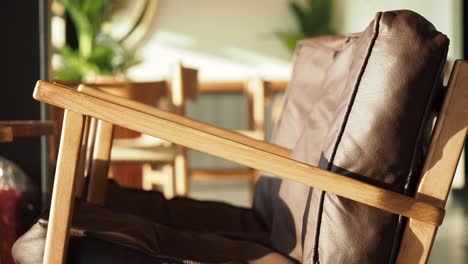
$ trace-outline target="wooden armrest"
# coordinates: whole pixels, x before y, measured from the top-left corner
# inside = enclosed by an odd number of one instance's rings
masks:
[[[13,139],[13,135],[12,128],[9,126],[0,126],[0,142],[11,142]]]
[[[290,159],[285,152],[281,152],[277,146],[261,141],[255,140],[237,133],[234,133],[162,111],[151,107],[147,108],[125,100],[118,100],[103,93],[99,97],[42,81],[38,81],[34,93],[34,98],[41,101],[85,115],[99,119],[150,135],[190,148],[242,164],[248,167],[267,172],[285,179],[293,180],[304,184],[313,187],[396,214],[419,220],[434,225],[441,225],[445,210],[428,203],[347,177]]]
[[[52,121],[0,121],[0,127],[9,127],[11,130],[11,138],[20,137],[31,137],[38,136],[51,135],[55,133],[56,129],[55,123]]]
[[[77,90],[82,93],[98,98],[130,108],[166,119],[170,120],[179,124],[186,126],[193,126],[193,128],[203,130],[209,133],[220,135],[224,138],[240,142],[244,144],[259,148],[264,148],[271,152],[284,157],[290,157],[290,150],[281,146],[267,143],[261,140],[252,139],[242,135],[241,133],[220,128],[198,121],[192,120],[176,114],[159,110],[153,107],[134,101],[106,93],[85,85],[80,85]],[[177,144],[177,142],[172,142]]]

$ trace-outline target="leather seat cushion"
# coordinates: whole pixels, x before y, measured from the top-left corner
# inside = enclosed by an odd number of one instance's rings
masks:
[[[167,200],[161,192],[157,191],[145,191],[137,189],[128,188],[121,186],[114,181],[110,180],[108,186],[107,197],[105,207],[117,213],[131,214],[143,217],[153,222],[172,227],[182,231],[189,231],[210,233],[214,233],[229,237],[240,238],[264,244],[269,244],[269,232],[266,226],[256,212],[248,208],[237,207],[223,202],[207,201],[201,201],[189,198],[177,197]]]
[[[72,220],[71,239],[67,263],[219,263],[243,263],[247,261],[254,263],[294,263],[288,258],[283,256],[260,244],[240,239],[235,239],[212,233],[183,231],[151,221],[139,216],[113,212],[107,209],[76,201]],[[16,264],[41,264],[44,250],[46,229],[48,224],[46,220],[41,220],[15,243],[12,253]]]

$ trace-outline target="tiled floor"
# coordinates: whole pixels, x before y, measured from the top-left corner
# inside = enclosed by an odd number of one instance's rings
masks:
[[[438,233],[429,262],[431,264],[436,264],[440,263],[447,264],[464,264],[468,263],[468,203],[464,203],[467,198],[459,194],[456,195],[452,194],[449,198],[446,215],[443,225],[439,229]],[[191,196],[198,199],[207,200],[212,200],[225,201],[236,205],[248,207],[251,203],[251,194],[249,184],[246,180],[225,180],[213,182],[192,182]]]

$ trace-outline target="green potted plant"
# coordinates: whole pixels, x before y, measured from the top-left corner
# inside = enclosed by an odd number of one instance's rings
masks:
[[[121,45],[101,30],[103,23],[110,18],[113,9],[118,8],[118,1],[106,0],[58,0],[64,7],[76,29],[78,43],[78,47],[76,50],[66,45],[54,51],[59,57],[60,64],[54,71],[54,79],[60,81],[79,81],[89,80],[89,76],[104,75],[120,75],[125,74],[126,70],[138,62],[135,58],[134,53],[127,50]]]
[[[301,5],[295,1],[289,1],[289,7],[297,22],[299,30],[290,32],[280,31],[276,33],[279,38],[288,49],[292,51],[295,49],[298,41],[310,37],[333,34],[335,33],[332,22],[332,0],[308,0],[305,5]]]

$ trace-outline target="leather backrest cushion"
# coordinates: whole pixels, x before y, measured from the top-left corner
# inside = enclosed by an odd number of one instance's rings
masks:
[[[320,97],[310,97],[311,108],[307,115],[307,119],[293,150],[293,158],[337,173],[405,194],[410,194],[419,176],[426,146],[425,133],[431,124],[430,119],[435,95],[441,87],[441,73],[446,57],[448,46],[448,38],[435,29],[433,25],[416,13],[405,10],[378,13],[367,29],[347,43],[335,57],[332,65],[326,65],[326,73],[320,86]],[[279,213],[273,215],[272,242],[276,249],[306,263],[387,263],[392,261],[398,248],[403,219],[396,215],[292,182],[282,181],[279,191]]]
[[[314,104],[309,103],[312,101],[318,101],[325,91],[320,88],[328,68],[335,60],[336,56],[355,36],[327,36],[301,41],[295,51],[293,73],[285,95],[284,104],[280,117],[273,130],[271,142],[290,149],[294,148],[307,119],[308,114],[313,108]],[[262,176],[257,183],[253,203],[253,208],[262,218],[271,230],[273,216],[274,212],[281,214],[282,207],[277,204],[278,190],[281,183],[281,179],[267,176]]]

